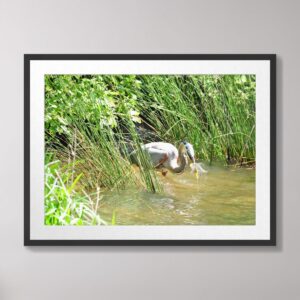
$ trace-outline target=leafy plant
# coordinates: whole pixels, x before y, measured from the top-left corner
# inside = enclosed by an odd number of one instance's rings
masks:
[[[107,223],[101,219],[97,211],[101,197],[98,191],[94,200],[87,194],[83,196],[78,194],[76,188],[83,174],[79,174],[74,180],[71,180],[73,174],[69,170],[60,166],[61,165],[59,161],[49,161],[49,154],[47,157],[47,162],[45,166],[45,225],[103,225]]]
[[[163,140],[178,145],[184,138],[194,145],[197,158],[208,161],[222,161],[228,164],[244,164],[255,163],[255,94],[256,84],[254,75],[45,75],[45,113],[46,151],[55,154],[63,164],[76,163],[77,176],[82,172],[81,185],[90,190],[94,190],[98,187],[110,189],[122,189],[129,185],[135,185],[153,192],[161,192],[161,186],[156,174],[142,150],[141,145],[144,141],[139,132],[140,128],[152,133],[149,141]],[[138,174],[132,169],[130,155],[131,151],[136,151],[139,162],[140,170]]]

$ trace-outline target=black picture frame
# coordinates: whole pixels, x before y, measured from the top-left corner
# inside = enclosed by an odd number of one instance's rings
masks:
[[[25,54],[24,57],[24,245],[27,246],[275,246],[276,244],[276,54]],[[30,62],[35,60],[268,60],[270,63],[270,239],[268,240],[68,240],[35,240],[30,238],[30,140]]]

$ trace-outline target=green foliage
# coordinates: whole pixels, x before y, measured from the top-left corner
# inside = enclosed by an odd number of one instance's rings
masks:
[[[58,161],[51,161],[51,156],[47,155],[46,159],[45,172],[45,225],[99,225],[106,224],[106,222],[102,220],[97,212],[97,208],[101,199],[100,194],[97,192],[96,199],[92,199],[91,196],[86,195],[82,196],[75,190],[83,174],[79,174],[74,180],[74,175],[72,171],[61,167],[61,163]]]
[[[138,148],[138,137],[134,129],[136,123],[141,122],[137,108],[137,93],[140,88],[140,82],[134,75],[122,76],[56,75],[46,75],[45,80],[45,97],[46,101],[45,118],[46,140],[47,149],[53,150],[57,144],[61,146],[59,155],[61,160],[69,161],[74,156],[81,161],[79,168],[84,174],[86,187],[91,188],[98,186],[121,189],[127,184],[139,184],[152,191],[159,191],[160,187],[153,169],[145,166],[142,173],[142,182],[133,173],[128,157],[128,140],[124,135],[124,128],[131,138],[132,150]],[[146,160],[142,161],[147,164]]]
[[[140,110],[143,118],[149,122],[161,139],[177,144],[180,140],[185,139],[193,144],[198,158],[206,160],[222,160],[228,163],[248,161],[255,161],[255,76],[249,75],[208,75],[186,76],[140,76],[139,79],[142,83],[143,98],[139,103]]]
[[[45,111],[45,127],[47,132],[51,138],[55,138],[56,134],[70,134],[70,126],[73,126],[74,122],[83,120],[87,123],[91,125],[97,126],[101,129],[107,126],[113,128],[117,126],[117,119],[119,118],[131,120],[135,122],[140,122],[138,113],[135,109],[137,101],[136,89],[139,89],[140,82],[133,76],[102,76],[96,75],[92,76],[88,75],[45,75],[45,98],[46,102]]]
[[[80,180],[82,186],[93,191],[99,186],[111,189],[122,189],[129,185],[141,186],[150,191],[161,191],[160,183],[145,154],[141,149],[142,140],[135,130],[136,125],[151,128],[158,139],[178,145],[184,138],[194,145],[197,158],[208,161],[223,161],[229,164],[234,163],[243,164],[255,161],[255,76],[251,75],[45,75],[45,113],[46,151],[55,153],[61,162],[76,164],[76,175],[83,174]],[[140,164],[140,176],[133,172],[129,157],[130,151],[137,151],[137,157]]]

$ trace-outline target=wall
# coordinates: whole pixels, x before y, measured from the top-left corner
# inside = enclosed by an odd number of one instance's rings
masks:
[[[299,120],[299,46],[300,6],[298,1],[243,1],[239,0],[215,1],[144,0],[112,1],[92,0],[88,1],[70,0],[32,1],[0,0],[0,68],[1,104],[0,191],[1,207],[0,220],[0,300],[67,299],[174,299],[299,299],[299,257],[300,243],[298,230],[300,224],[299,169],[300,163]],[[141,247],[105,247],[51,247],[23,248],[23,57],[23,53],[278,53],[278,145],[278,181],[277,185],[278,199],[278,247],[264,247]]]

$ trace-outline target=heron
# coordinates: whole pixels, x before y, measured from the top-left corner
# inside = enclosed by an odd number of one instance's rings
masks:
[[[195,154],[194,149],[192,145],[186,141],[182,141],[179,145],[178,150],[174,145],[170,143],[164,142],[153,142],[145,144],[141,146],[142,150],[146,152],[148,155],[152,164],[156,168],[164,168],[171,171],[171,172],[179,174],[183,172],[188,162],[188,157],[195,165]],[[137,162],[135,157],[136,152],[134,151],[131,156],[134,158],[134,162]],[[168,172],[163,170],[162,173],[165,176]]]

